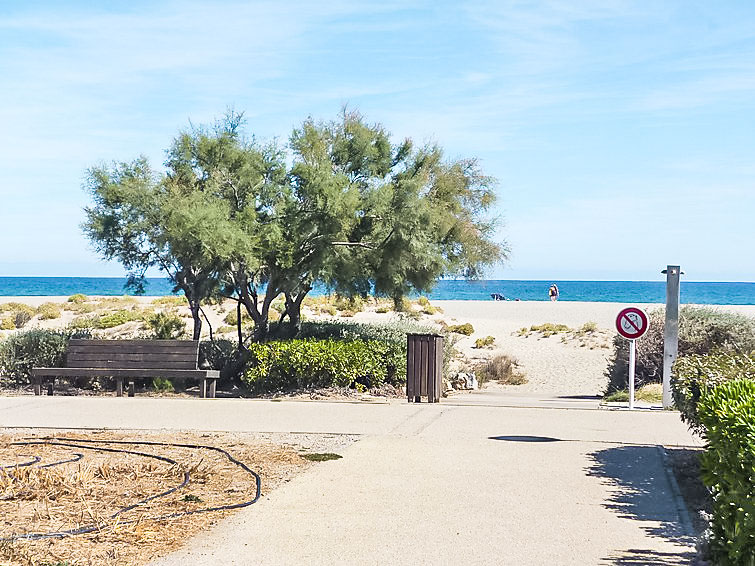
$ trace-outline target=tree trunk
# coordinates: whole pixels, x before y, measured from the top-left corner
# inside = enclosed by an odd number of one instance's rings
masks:
[[[193,323],[193,329],[192,340],[199,340],[201,336],[202,323],[200,311],[200,306],[198,302],[190,299],[189,301],[190,305],[190,310],[192,315]]]
[[[288,336],[291,337],[298,335],[301,330],[301,306],[305,297],[312,288],[309,286],[305,286],[303,290],[299,292],[299,294],[294,296],[287,292],[284,294],[285,298],[286,310],[289,318],[288,331]]]

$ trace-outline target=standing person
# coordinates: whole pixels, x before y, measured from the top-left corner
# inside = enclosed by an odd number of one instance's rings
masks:
[[[559,292],[558,288],[556,284],[552,284],[549,289],[549,294],[550,300],[554,302],[558,300],[559,296]]]

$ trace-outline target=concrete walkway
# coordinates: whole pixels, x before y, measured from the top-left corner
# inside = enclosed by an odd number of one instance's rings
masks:
[[[361,433],[364,438],[346,449],[341,460],[322,463],[188,543],[184,550],[156,561],[154,565],[269,564],[510,564],[514,565],[687,564],[694,545],[665,466],[660,445],[700,445],[679,420],[678,413],[658,411],[612,411],[599,408],[591,399],[523,399],[481,393],[453,398],[441,404],[305,402],[249,400],[191,400],[52,397],[0,398],[0,427],[127,428],[220,431]]]

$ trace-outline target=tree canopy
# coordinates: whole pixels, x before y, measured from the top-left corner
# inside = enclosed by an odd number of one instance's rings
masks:
[[[494,180],[484,175],[475,159],[447,160],[437,145],[415,148],[409,139],[394,144],[383,126],[368,124],[358,112],[344,110],[336,120],[321,123],[308,118],[291,134],[286,152],[275,144],[260,144],[242,134],[243,115],[230,112],[213,126],[195,128],[179,133],[168,150],[164,173],[154,172],[145,158],[90,169],[86,183],[95,203],[86,209],[84,229],[103,257],[120,261],[129,272],[131,284],[138,290],[148,267],[158,266],[186,296],[194,318],[194,339],[201,335],[201,304],[217,296],[233,297],[255,322],[254,340],[266,340],[269,330],[268,313],[274,299],[283,295],[288,334],[298,332],[302,301],[317,283],[345,296],[374,294],[399,300],[412,291],[428,292],[440,276],[481,277],[485,268],[507,258],[506,243],[494,241],[496,219],[488,216],[495,199]],[[239,316],[239,347],[244,344]]]

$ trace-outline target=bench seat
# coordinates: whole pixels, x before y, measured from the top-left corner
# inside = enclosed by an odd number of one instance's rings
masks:
[[[66,367],[46,367],[32,368],[31,373],[33,379],[35,395],[40,395],[42,381],[48,381],[57,377],[112,377],[116,379],[116,394],[122,396],[124,379],[128,381],[137,378],[152,378],[157,377],[175,380],[197,379],[200,384],[200,396],[214,398],[216,390],[216,382],[220,375],[218,370],[197,369],[199,343],[195,341],[181,340],[70,340],[66,355]]]

